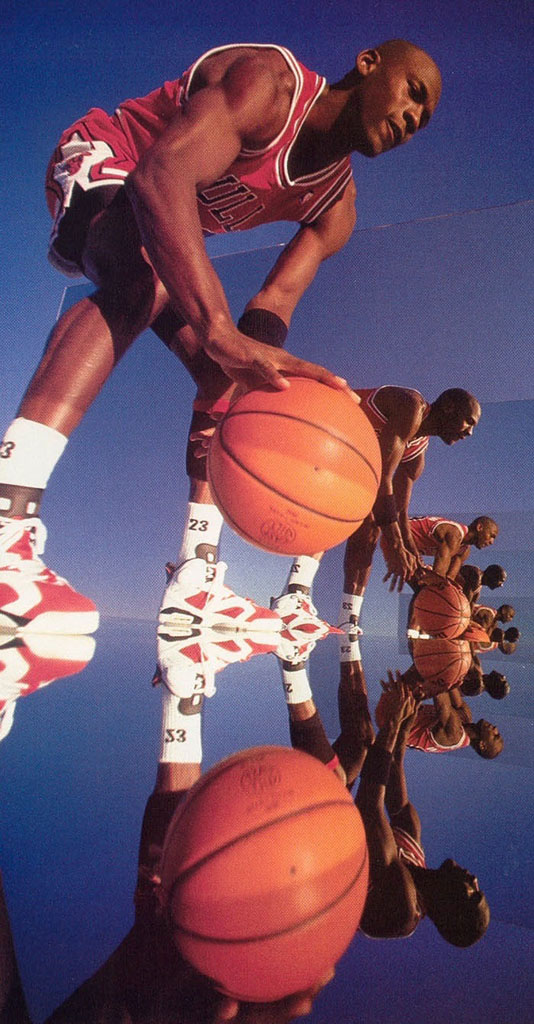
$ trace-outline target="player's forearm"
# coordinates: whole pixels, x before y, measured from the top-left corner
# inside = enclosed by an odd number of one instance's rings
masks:
[[[340,209],[339,214],[327,217],[328,223],[301,227],[279,256],[257,295],[251,299],[246,308],[266,308],[280,316],[288,326],[295,308],[307,289],[313,281],[322,262],[340,248],[347,240],[355,223],[349,212]]]
[[[160,171],[157,163],[152,162],[147,168],[139,167],[125,182],[135,213],[143,244],[156,273],[166,288],[171,304],[192,327],[202,343],[208,346],[220,331],[233,328],[233,323],[222,285],[213,268],[206,251],[197,209],[196,194],[193,183],[184,181],[178,204],[166,186],[169,172],[164,168]]]
[[[419,553],[414,542],[409,520],[409,516],[407,510],[399,511],[399,526],[405,548],[413,553],[416,558],[420,561]]]
[[[443,544],[439,546],[434,559],[433,568],[434,572],[441,576],[445,577],[448,575],[451,564],[452,553],[448,545]]]

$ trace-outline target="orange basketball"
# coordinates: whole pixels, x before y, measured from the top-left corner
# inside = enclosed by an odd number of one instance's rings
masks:
[[[490,638],[486,630],[475,621],[471,620],[463,635],[463,639],[467,640],[472,643],[477,643],[490,644],[491,642]]]
[[[215,765],[192,789],[172,819],[165,841],[161,865],[162,901],[167,910],[175,942],[184,957],[226,993],[247,1001],[271,1002],[308,988],[321,979],[345,951],[358,927],[367,894],[368,856],[363,822],[353,800],[337,776],[315,758],[290,748],[265,746],[244,750]]]
[[[469,642],[462,639],[433,638],[429,639],[413,639],[412,654],[415,666],[424,681],[423,685],[425,696],[430,697],[452,688],[460,683],[471,665],[472,657]]]
[[[249,392],[237,399],[218,426],[210,445],[208,456],[208,477],[214,499],[229,525],[246,540],[265,550],[288,555],[316,553],[339,544],[357,529],[374,505],[381,476],[381,456],[377,437],[367,417],[346,394],[310,379],[294,377],[288,390],[280,391],[267,387]]]
[[[449,581],[445,580],[443,584],[431,584],[422,587],[414,598],[411,621],[411,626],[434,637],[444,637],[450,639],[458,638],[468,626],[471,615],[470,605],[465,595],[459,588]]]

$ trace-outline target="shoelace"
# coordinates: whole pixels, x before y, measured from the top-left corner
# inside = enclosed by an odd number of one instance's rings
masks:
[[[11,561],[0,562],[0,568],[6,568],[15,567],[24,571],[35,573],[36,565],[40,565],[46,568],[38,556],[43,553],[47,535],[46,527],[40,519],[11,519],[7,517],[0,517],[0,543],[5,552],[4,558],[10,559],[9,550],[22,536],[27,531],[33,531],[33,538],[30,542],[33,550],[33,558],[25,559],[18,555],[14,554]]]

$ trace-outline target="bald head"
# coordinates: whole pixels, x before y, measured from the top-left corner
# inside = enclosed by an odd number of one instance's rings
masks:
[[[441,90],[441,76],[436,64],[424,50],[406,40],[390,40],[358,53],[353,71],[332,88],[349,90],[352,94],[348,109],[350,124],[343,120],[352,139],[352,148],[369,157],[374,157],[408,141],[429,122],[439,101]]]
[[[416,69],[423,72],[430,81],[435,98],[436,106],[441,94],[442,80],[440,71],[434,60],[425,50],[413,43],[403,39],[391,39],[382,43],[376,48],[383,60],[393,63],[401,64],[407,68]]]
[[[432,414],[437,428],[436,432],[446,444],[450,445],[471,435],[478,423],[481,415],[481,408],[477,399],[469,392],[460,388],[451,388],[441,393],[432,404]]]

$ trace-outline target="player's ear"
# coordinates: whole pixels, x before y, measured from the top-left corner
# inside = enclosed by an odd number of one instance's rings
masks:
[[[381,55],[377,49],[366,49],[357,54],[355,65],[356,69],[361,76],[366,76],[374,72],[381,62]]]

